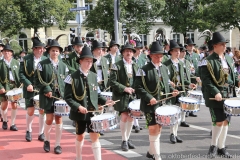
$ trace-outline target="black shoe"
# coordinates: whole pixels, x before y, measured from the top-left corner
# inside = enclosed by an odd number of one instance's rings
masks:
[[[46,152],[49,152],[50,150],[50,142],[48,141],[44,141],[44,146],[43,147]]]
[[[217,154],[221,156],[223,158],[232,158],[232,154],[231,156],[226,150],[226,148],[219,149],[218,147],[217,152]]]
[[[54,148],[54,153],[57,154],[61,154],[62,152],[62,148],[59,146],[58,146]]]
[[[152,155],[148,152],[147,151],[146,157],[151,159],[155,160],[154,155]]]
[[[186,117],[190,116],[189,115],[189,112],[186,112],[185,118]]]
[[[197,115],[192,112],[191,113],[190,111],[189,116],[193,117],[197,117]]]
[[[140,127],[139,126],[135,126],[135,133],[139,133],[140,131]]]
[[[132,129],[135,129],[135,126],[133,124]]]
[[[75,127],[76,127],[76,122],[74,121],[72,121],[72,126]]]
[[[32,137],[31,132],[27,131],[26,130],[26,134],[25,139],[29,142],[33,141],[32,140]]]
[[[45,137],[44,133],[42,133],[42,134],[38,136],[38,140],[43,142]]]
[[[11,126],[10,129],[12,131],[18,131],[18,130],[15,124]]]
[[[0,115],[1,119],[1,122],[3,122],[3,119]]]
[[[217,149],[217,147],[213,145],[211,145],[208,152],[208,158],[212,159],[216,157]]]
[[[176,136],[175,135],[176,140],[178,143],[182,143],[183,141],[180,137]]]
[[[175,144],[176,142],[176,138],[173,133],[172,135],[171,133],[170,138],[171,143]]]
[[[180,126],[185,127],[189,127],[189,124],[185,122],[181,122]]]
[[[99,135],[104,136],[104,133],[102,131],[98,133],[101,134]]]
[[[129,150],[128,143],[126,141],[122,141],[121,147],[122,151],[128,151]]]
[[[135,145],[133,144],[131,140],[128,140],[128,145],[129,149],[135,149]]]
[[[143,130],[143,127],[140,126],[140,128],[139,126],[140,130]]]
[[[7,130],[8,126],[7,122],[3,121],[2,125],[2,129]]]

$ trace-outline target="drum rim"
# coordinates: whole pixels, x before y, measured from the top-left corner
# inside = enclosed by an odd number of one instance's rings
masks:
[[[199,104],[199,100],[196,99],[191,97],[179,97],[179,99],[178,99],[181,103],[192,104]],[[192,103],[181,100],[183,98],[187,98],[192,99],[197,101],[196,103],[190,102]]]

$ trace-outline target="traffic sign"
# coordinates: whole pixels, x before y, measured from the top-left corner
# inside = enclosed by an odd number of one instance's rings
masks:
[[[80,7],[74,8],[70,8],[70,11],[76,11],[89,10],[88,6],[84,6],[86,7]]]

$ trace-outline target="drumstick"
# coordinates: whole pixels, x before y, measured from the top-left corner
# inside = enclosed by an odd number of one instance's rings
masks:
[[[60,100],[64,100],[63,99],[53,96],[50,97],[53,98]],[[35,92],[39,93],[39,91],[37,90],[32,90]]]
[[[103,91],[105,92],[109,89],[110,89],[111,86],[110,86]]]
[[[174,97],[175,96],[170,96],[172,97],[163,98],[165,99],[158,100],[156,104],[160,102]],[[149,105],[151,105],[151,103],[146,104]]]
[[[232,98],[222,98],[222,100],[240,100],[240,98],[236,97]],[[209,98],[209,100],[217,100],[214,98]]]
[[[107,106],[113,103],[109,103],[104,105],[101,107]],[[117,100],[113,102],[115,102],[115,103],[120,101],[121,100]]]
[[[164,95],[168,95],[173,93],[167,93],[165,94],[161,94]],[[184,91],[179,91],[179,93],[186,92]]]
[[[20,89],[23,85],[23,84],[22,82],[21,85],[19,87]]]
[[[87,111],[90,112],[102,112],[102,110],[96,110],[94,111]]]
[[[194,89],[197,88],[197,84],[196,87],[195,87],[192,88],[192,90],[191,89],[187,95],[188,98],[189,96],[191,91],[195,90]]]

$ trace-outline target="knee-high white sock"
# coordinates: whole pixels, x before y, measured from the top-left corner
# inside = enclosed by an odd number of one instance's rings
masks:
[[[17,109],[12,109],[11,112],[11,126],[15,124],[16,117],[17,111]]]
[[[134,126],[139,126],[138,119],[134,118]]]
[[[2,110],[2,115],[3,121],[7,122],[7,116],[8,108],[4,109],[6,110]]]
[[[171,125],[170,128],[170,134],[174,134],[174,125]]]
[[[50,132],[52,127],[52,123],[51,125],[46,125],[48,124],[44,123],[44,131],[45,137],[44,141],[49,141],[50,143]]]
[[[120,128],[122,136],[122,141],[127,141],[128,140],[127,137],[126,131],[127,129],[127,125],[126,127],[127,123],[128,122],[124,122],[120,120]]]
[[[217,143],[222,130],[223,126],[220,127],[216,126],[212,126],[212,138],[211,145],[217,146]]]
[[[84,138],[82,141],[78,141],[77,138],[75,142],[76,148],[76,160],[82,160],[82,150],[84,142]]]
[[[55,124],[55,147],[60,146],[61,137],[62,133],[62,124]]]
[[[127,140],[129,140],[131,134],[133,123],[133,121],[131,122],[128,121],[127,124],[127,128],[126,132]]]
[[[34,113],[32,116],[29,116],[27,113],[26,115],[26,123],[27,131],[32,132],[32,125],[34,117]]]
[[[181,122],[185,122],[185,120],[186,112],[182,111],[181,114]]]
[[[101,156],[101,145],[99,141],[92,143],[92,148],[94,156],[94,159],[97,160],[101,160],[102,159]]]
[[[218,148],[220,149],[225,148],[225,143],[227,135],[228,129],[228,125],[225,126],[224,127],[223,125],[222,130],[219,137],[218,142]]]
[[[180,124],[176,123],[174,126],[174,135],[177,136],[178,126]]]
[[[159,134],[155,136],[151,135],[149,135],[150,147],[152,149],[149,149],[153,152],[155,159],[156,160],[161,160],[160,153],[160,142],[159,137],[160,139],[160,134]]]
[[[46,118],[46,114],[39,114],[39,135],[41,135],[42,134],[44,129],[44,124],[46,123],[44,123]]]

